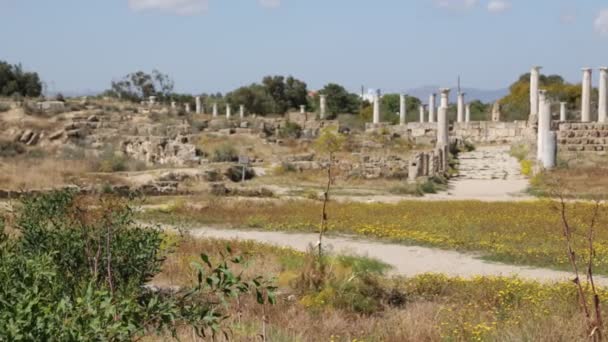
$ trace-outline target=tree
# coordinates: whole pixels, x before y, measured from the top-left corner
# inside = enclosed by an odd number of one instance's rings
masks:
[[[319,94],[327,95],[327,110],[328,118],[334,118],[339,114],[354,114],[359,112],[360,106],[360,99],[358,95],[350,93],[342,86],[334,83],[328,83],[315,97],[315,105],[318,106],[319,100]]]
[[[290,76],[286,79],[285,86],[285,94],[288,104],[288,109],[298,109],[302,105],[309,106],[308,101],[308,91],[306,83],[295,78]]]
[[[40,80],[39,75],[35,72],[24,72],[21,65],[11,65],[4,61],[0,61],[0,96],[11,96],[18,95],[26,97],[39,97],[42,93],[42,83]]]
[[[268,93],[273,100],[274,101],[273,106],[274,104],[273,112],[281,114],[287,111],[289,105],[285,94],[285,84],[283,76],[265,76],[262,82]]]
[[[261,115],[266,115],[272,113],[275,108],[275,103],[273,99],[267,91],[266,87],[255,83],[248,86],[239,88],[232,92],[226,95],[227,102],[234,106],[244,105],[249,112]]]
[[[168,75],[162,73],[154,69],[150,75],[142,71],[138,71],[127,75],[120,80],[112,82],[110,94],[125,99],[136,102],[146,99],[151,96],[156,96],[161,101],[169,98],[174,88],[174,83]]]

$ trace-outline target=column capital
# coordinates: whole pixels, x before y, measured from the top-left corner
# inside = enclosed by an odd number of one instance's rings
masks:
[[[534,66],[530,69],[532,70],[535,71],[539,71],[544,67],[540,66]]]
[[[461,96],[465,96],[466,94],[466,92],[459,92],[458,95]]]
[[[603,72],[607,72],[608,71],[608,67],[604,66],[605,67],[599,67],[598,69]]]
[[[442,94],[449,94],[449,93],[451,90],[451,88],[441,88],[439,89]]]
[[[584,72],[591,72],[592,70],[592,68],[588,67],[584,67],[580,69]]]

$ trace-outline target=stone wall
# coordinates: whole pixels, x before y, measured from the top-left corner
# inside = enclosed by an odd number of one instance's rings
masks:
[[[560,123],[558,131],[558,150],[560,153],[565,152],[587,152],[591,153],[604,154],[608,153],[608,124],[594,123]]]
[[[534,128],[531,128],[526,121],[503,122],[481,121],[454,123],[450,135],[473,143],[494,144],[509,144],[523,139],[530,136],[535,135]]]

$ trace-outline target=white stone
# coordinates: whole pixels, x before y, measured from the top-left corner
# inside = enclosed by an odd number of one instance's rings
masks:
[[[373,107],[373,123],[375,124],[379,124],[380,122],[380,97],[377,95],[374,96]]]
[[[449,106],[449,100],[450,88],[442,88],[440,89],[441,95],[440,107],[448,108]]]
[[[305,114],[306,106],[304,105],[300,105],[300,114]]]
[[[464,122],[465,120],[465,114],[464,112],[465,102],[464,98],[465,94],[464,92],[460,92],[458,95],[457,104],[457,122]]]
[[[319,112],[320,119],[325,119],[326,115],[326,95],[320,95],[320,114]]]
[[[448,107],[440,107],[438,111],[438,116],[437,143],[437,147],[442,148],[442,149],[449,144],[449,125],[447,115]]]
[[[432,93],[429,97],[428,112],[429,110],[429,122],[435,122],[436,114],[436,94]]]
[[[239,115],[240,119],[244,119],[245,115],[245,109],[244,105],[240,105],[239,108]]]
[[[549,133],[551,124],[551,106],[550,102],[546,97],[546,90],[539,90],[539,118],[538,122],[537,145],[537,159],[542,161],[544,149],[544,144],[546,141],[546,135]]]
[[[465,109],[465,122],[470,122],[471,118],[471,106],[470,104],[466,104]]]
[[[591,122],[591,102],[592,80],[592,68],[582,68],[583,74],[582,87],[581,122]]]
[[[196,114],[201,114],[201,97],[199,96],[198,95],[195,99],[195,104]]]
[[[213,117],[217,117],[218,115],[218,105],[217,103],[213,103],[212,110],[212,115]]]
[[[231,119],[231,108],[230,104],[226,104],[226,119]]]
[[[557,137],[556,132],[547,131],[544,137],[543,149],[542,156],[542,164],[545,169],[553,169],[556,165],[557,143]]]
[[[155,105],[156,101],[156,96],[149,96],[149,105],[151,106]]]
[[[565,122],[563,121],[567,121],[567,102],[560,102],[560,121]]]
[[[603,123],[608,123],[608,67],[602,67],[598,70],[600,70],[600,74],[598,94],[599,97],[598,102],[598,122]]]
[[[406,96],[405,94],[401,94],[400,97],[400,113],[399,111],[400,117],[400,125],[402,125],[402,126],[406,124]]]
[[[420,105],[419,108],[419,121],[420,123],[424,123],[425,113],[425,107],[424,105]]]
[[[186,103],[185,106],[185,111],[186,113],[190,113],[191,109],[190,107],[190,103]]]
[[[538,118],[539,106],[539,83],[540,69],[543,68],[539,66],[535,66],[531,69],[530,76],[530,119],[534,121]]]

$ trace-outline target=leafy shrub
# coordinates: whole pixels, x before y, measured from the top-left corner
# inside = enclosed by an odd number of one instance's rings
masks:
[[[526,176],[531,176],[532,174],[532,166],[533,166],[531,161],[526,159],[521,159],[523,160],[520,160],[521,173]]]
[[[212,161],[215,162],[233,162],[238,161],[238,153],[236,149],[231,145],[226,143],[216,148],[213,152]]]
[[[10,141],[0,141],[0,157],[12,157],[25,153],[26,151],[25,147],[22,145],[16,142]]]
[[[289,138],[296,139],[300,138],[300,137],[302,133],[302,127],[296,123],[288,121],[284,126],[279,129],[279,137],[284,138]]]
[[[0,103],[0,113],[6,112],[10,110],[12,108],[8,105]]]
[[[239,165],[234,165],[236,166],[232,166],[226,171],[226,175],[231,181],[236,182],[241,182],[244,178],[245,180],[249,180],[255,177],[255,173],[253,169],[248,167],[243,168],[243,166]],[[244,172],[244,176],[243,178],[243,174]]]
[[[158,273],[166,253],[162,248],[163,234],[158,228],[140,226],[134,223],[131,210],[122,199],[106,196],[97,199],[78,196],[70,192],[62,191],[25,199],[14,222],[19,234],[9,239],[0,225],[0,333],[0,338],[12,341],[41,341],[136,340],[152,333],[175,335],[179,326],[190,325],[199,337],[222,332],[221,323],[227,317],[222,303],[228,303],[231,299],[250,292],[255,295],[259,303],[274,302],[275,287],[259,276],[249,280],[233,273],[231,267],[245,262],[227,247],[226,257],[214,266],[206,254],[201,254],[201,263],[194,263],[197,273],[197,284],[194,288],[165,293],[149,289],[144,285]]]
[[[517,158],[518,161],[522,161],[526,159],[527,158],[530,151],[528,146],[529,145],[521,143],[523,144],[516,144],[511,146],[510,151],[510,155],[516,158]]]

